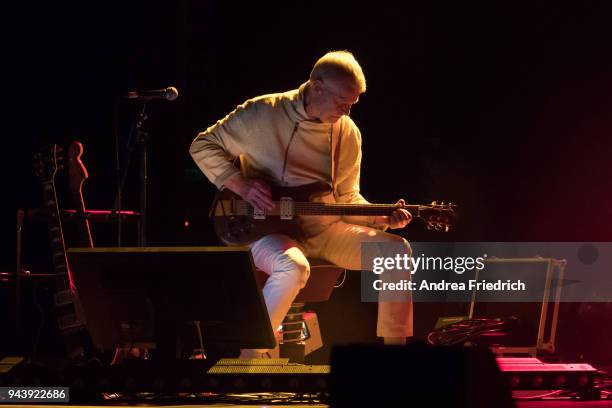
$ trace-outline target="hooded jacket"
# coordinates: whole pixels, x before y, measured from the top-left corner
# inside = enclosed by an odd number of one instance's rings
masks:
[[[209,180],[221,189],[228,178],[241,171],[246,178],[258,178],[274,184],[292,187],[315,182],[324,182],[333,185],[333,194],[322,197],[316,201],[344,203],[368,203],[360,193],[359,187],[361,156],[361,133],[350,117],[344,115],[334,124],[322,123],[309,119],[304,107],[304,91],[306,83],[298,88],[287,92],[260,96],[247,101],[212,126],[197,135],[190,147],[190,153],[195,162]],[[303,219],[303,228],[312,235],[318,233],[327,225],[339,219],[335,216],[310,216]],[[344,216],[347,222],[373,226],[374,217]],[[241,170],[231,162],[240,157]]]

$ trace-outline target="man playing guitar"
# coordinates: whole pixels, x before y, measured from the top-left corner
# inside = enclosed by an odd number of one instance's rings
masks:
[[[308,80],[297,89],[286,92],[261,96],[249,100],[195,138],[190,148],[190,154],[208,179],[220,189],[229,189],[251,205],[258,214],[277,208],[276,198],[272,195],[270,186],[294,187],[320,182],[330,185],[332,192],[318,196],[312,200],[326,203],[369,204],[360,193],[361,133],[348,114],[366,88],[365,78],[360,66],[351,53],[343,50],[326,54],[316,62]],[[384,232],[388,228],[404,228],[412,219],[411,213],[403,208],[404,201],[400,200],[388,215],[369,216],[325,215],[299,217],[300,234],[271,233],[249,243],[256,266],[270,275],[262,291],[273,328],[280,325],[292,302],[309,277],[310,269],[306,256],[324,259],[346,269],[361,270],[361,242],[393,243],[402,248],[400,255],[411,255],[410,246],[402,237]],[[377,333],[388,344],[403,344],[412,334],[412,304],[409,294],[407,300],[400,302],[379,302]],[[241,357],[261,357],[265,350],[243,350]],[[230,161],[239,158],[240,168]]]

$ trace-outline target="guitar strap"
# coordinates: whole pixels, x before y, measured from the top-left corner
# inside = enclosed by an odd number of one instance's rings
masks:
[[[332,179],[332,186],[334,197],[337,195],[336,187],[337,187],[336,173],[336,169],[339,162],[340,157],[340,153],[341,135],[342,134],[341,127],[342,125],[340,124],[338,133],[336,138],[334,135],[334,124],[331,125],[330,136],[331,141],[332,163],[331,175]]]

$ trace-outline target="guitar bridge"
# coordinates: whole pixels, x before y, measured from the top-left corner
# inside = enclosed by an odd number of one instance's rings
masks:
[[[281,197],[280,200],[280,207],[279,211],[280,219],[286,220],[290,220],[294,218],[294,203],[292,198],[290,197]]]

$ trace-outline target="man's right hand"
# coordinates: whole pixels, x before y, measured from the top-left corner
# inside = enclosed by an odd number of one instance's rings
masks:
[[[274,203],[272,199],[269,185],[262,181],[249,179],[244,178],[241,173],[237,173],[225,181],[224,185],[257,209],[262,211],[274,209]]]

